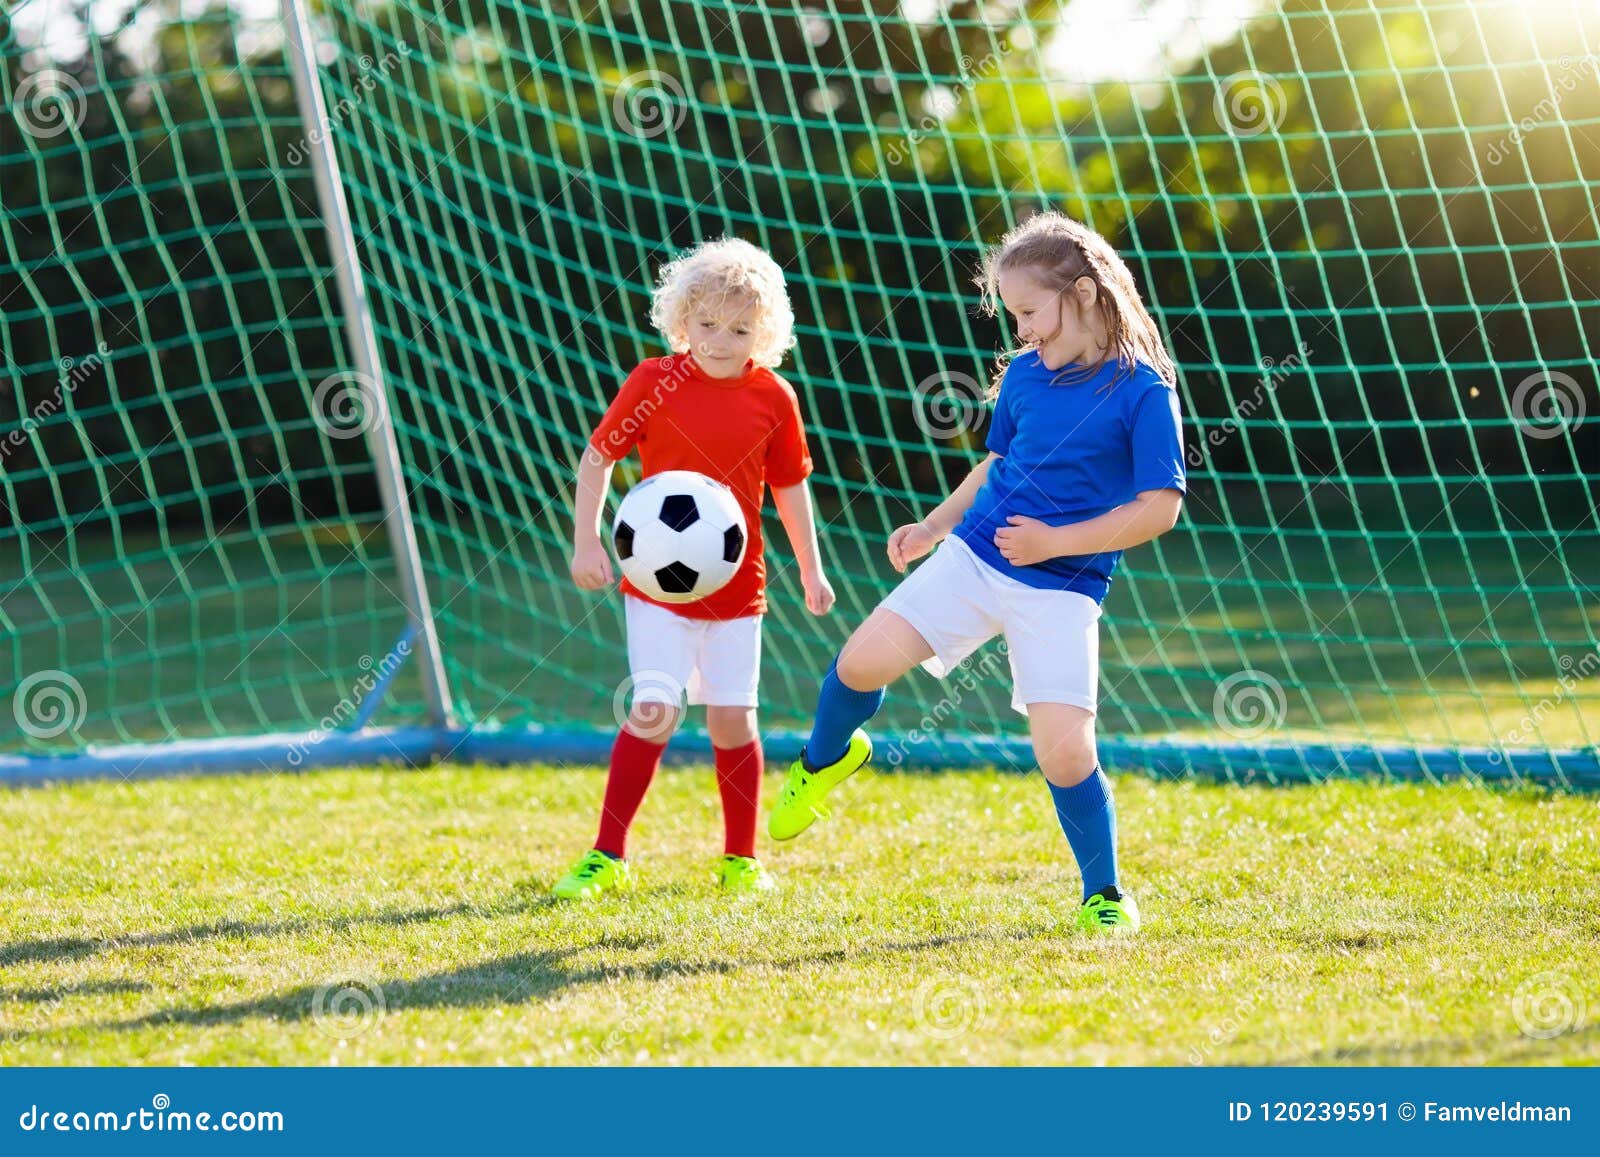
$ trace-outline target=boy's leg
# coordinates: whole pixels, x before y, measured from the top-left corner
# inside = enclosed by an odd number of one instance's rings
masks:
[[[718,788],[723,808],[725,832],[725,855],[754,857],[764,763],[764,754],[757,734],[754,708],[707,706],[707,725],[713,745]]]
[[[633,886],[632,870],[625,858],[629,829],[657,769],[668,738],[682,712],[661,702],[638,702],[614,742],[598,831],[593,849],[585,854],[552,889],[554,896],[565,899],[591,899]]]
[[[595,849],[623,859],[629,830],[658,768],[663,752],[682,717],[682,699],[698,645],[698,625],[653,604],[630,597],[625,598],[632,705],[614,744]]]
[[[619,859],[625,858],[628,833],[657,770],[671,734],[682,712],[659,702],[636,703],[614,742],[595,848]]]
[[[757,729],[756,712],[758,697],[762,616],[753,616],[712,624],[707,628],[690,688],[690,701],[706,703],[708,733],[713,745],[719,793],[723,807],[725,826],[725,854],[754,857],[764,759]]]

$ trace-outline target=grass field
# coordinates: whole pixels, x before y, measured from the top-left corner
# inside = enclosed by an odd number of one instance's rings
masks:
[[[603,777],[597,769],[453,769],[88,784],[13,790],[0,795],[0,1061],[7,1063],[976,1063],[1117,1064],[1594,1063],[1600,1060],[1600,808],[1593,796],[1351,783],[1279,790],[1118,778],[1124,872],[1148,918],[1143,935],[1118,943],[1069,932],[1077,880],[1040,781],[992,773],[876,776],[850,787],[837,820],[766,856],[785,884],[779,894],[729,901],[709,885],[721,829],[709,768],[665,771],[645,807],[634,842],[643,890],[589,906],[553,906],[543,891],[589,839]]]

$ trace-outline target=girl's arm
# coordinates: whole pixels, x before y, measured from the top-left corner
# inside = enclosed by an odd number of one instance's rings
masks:
[[[1001,456],[991,451],[968,475],[952,494],[920,522],[900,527],[893,532],[888,543],[888,558],[897,571],[903,573],[910,562],[926,554],[953,531],[968,511],[986,480],[991,464]]]
[[[609,492],[615,462],[605,457],[591,446],[585,446],[576,475],[575,515],[573,537],[573,551],[570,567],[571,576],[576,585],[583,589],[594,590],[609,586],[614,580],[610,559],[601,537],[600,525],[606,497]]]
[[[991,452],[974,468],[952,494],[921,521],[935,535],[936,541],[947,537],[961,521],[975,500],[987,477],[991,464],[1001,456]]]
[[[1031,565],[1061,556],[1086,555],[1129,548],[1150,541],[1171,529],[1176,523],[1184,496],[1176,489],[1142,491],[1133,500],[1092,519],[1057,527],[1024,516],[1014,515],[1008,518],[1009,525],[996,531],[995,543],[1007,561],[1016,566]]]
[[[826,614],[834,604],[835,594],[823,573],[809,485],[803,481],[793,486],[772,489],[773,499],[801,572],[807,608],[814,615]]]

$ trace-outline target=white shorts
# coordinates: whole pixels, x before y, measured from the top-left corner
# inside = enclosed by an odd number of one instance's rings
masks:
[[[631,596],[625,596],[627,643],[633,703],[658,702],[681,706],[686,695],[690,704],[748,707],[757,706],[762,615],[726,620],[695,620]]]
[[[1095,712],[1097,699],[1099,603],[1075,591],[1036,589],[1001,573],[981,560],[965,543],[952,535],[879,604],[905,619],[922,635],[935,654],[921,665],[936,677],[945,677],[995,634],[1003,634],[1013,682],[1012,707],[1024,713],[1029,703],[1062,703]]]

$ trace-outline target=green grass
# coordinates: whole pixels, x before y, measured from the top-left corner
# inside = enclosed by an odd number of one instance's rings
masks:
[[[785,885],[778,895],[729,901],[709,885],[721,827],[708,768],[663,772],[634,836],[643,890],[589,906],[553,906],[543,891],[589,841],[603,776],[590,770],[450,769],[87,784],[15,790],[0,796],[0,1061],[7,1063],[984,1063],[1095,1064],[1594,1063],[1600,1060],[1600,830],[1594,797],[1351,783],[1280,790],[1117,779],[1124,871],[1149,921],[1140,938],[1114,943],[1069,932],[1078,882],[1040,781],[1002,775],[876,776],[848,789],[839,818],[766,855]],[[1560,1029],[1546,1040],[1519,1029],[1520,1010]]]

